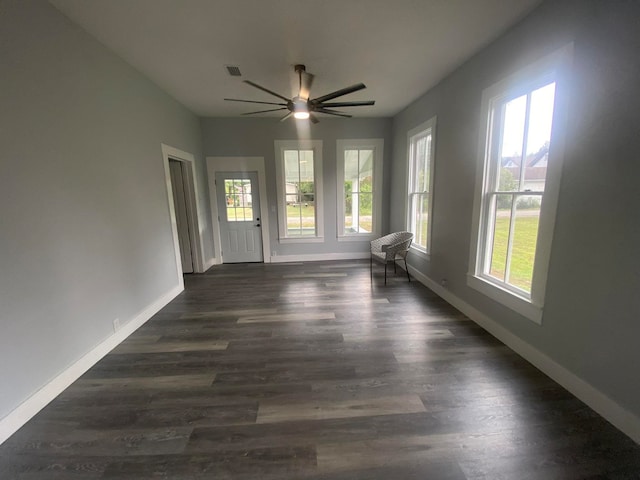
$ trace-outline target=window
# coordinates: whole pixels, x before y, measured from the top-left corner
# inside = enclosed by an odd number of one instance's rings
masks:
[[[322,141],[275,141],[277,185],[279,214],[279,231],[280,241],[288,242],[322,241],[323,232],[322,207]]]
[[[414,240],[411,248],[426,254],[430,254],[432,199],[435,125],[436,119],[435,117],[408,132],[408,154],[409,158],[408,177],[408,203],[407,230],[414,234]]]
[[[558,190],[561,157],[552,132],[556,131],[557,109],[557,86],[563,50],[511,78],[486,90],[483,95],[483,113],[486,135],[481,147],[482,176],[478,182],[476,203],[479,207],[472,259],[472,271],[469,284],[535,321],[541,323],[544,287]]]
[[[338,235],[339,241],[359,240],[379,236],[380,228],[382,176],[383,139],[372,139],[368,140],[337,140],[337,168],[338,196],[337,200],[338,216]]]

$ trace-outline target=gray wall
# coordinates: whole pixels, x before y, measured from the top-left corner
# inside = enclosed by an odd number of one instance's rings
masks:
[[[193,115],[43,1],[0,1],[0,160],[2,167],[0,184],[0,419],[111,334],[115,317],[125,323],[178,284],[160,142],[194,153],[199,162],[201,205],[207,208],[199,119]],[[210,241],[206,248],[211,257]]]
[[[337,196],[336,175],[336,139],[383,138],[385,145],[384,159],[382,232],[386,232],[388,228],[389,202],[388,188],[390,179],[389,162],[391,154],[391,119],[343,119],[321,118],[320,123],[298,130],[296,122],[292,119],[280,123],[277,118],[208,118],[202,119],[204,150],[206,156],[260,156],[265,158],[267,192],[270,215],[269,235],[272,251],[276,251],[278,256],[327,253],[369,252],[369,241],[357,242],[337,242],[336,200]],[[299,138],[310,138],[323,141],[324,242],[320,244],[278,244],[278,232],[277,215],[271,207],[277,206],[274,140],[294,140]]]
[[[437,114],[432,256],[429,262],[411,256],[410,263],[436,282],[446,277],[451,292],[601,391],[633,413],[640,417],[640,387],[636,366],[640,364],[640,252],[640,189],[637,182],[640,177],[640,92],[640,27],[640,3],[629,1],[604,2],[595,0],[549,1],[393,119],[393,169],[390,230],[404,229],[404,187],[406,180],[406,131]],[[575,44],[565,155],[542,327],[535,324],[467,286],[480,116],[481,91],[518,69],[573,40]]]

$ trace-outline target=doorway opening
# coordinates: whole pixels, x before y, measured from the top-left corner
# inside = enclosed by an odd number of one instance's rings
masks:
[[[169,166],[173,197],[180,254],[181,256],[182,273],[189,274],[194,272],[193,255],[192,245],[194,233],[190,227],[189,222],[189,210],[190,206],[187,200],[185,183],[186,179],[185,164],[175,159],[169,158]]]
[[[163,161],[165,174],[167,198],[174,246],[176,271],[178,284],[184,286],[183,273],[202,273],[210,264],[205,265],[205,256],[203,247],[204,240],[199,221],[201,217],[197,202],[198,196],[194,156],[187,152],[162,144]]]

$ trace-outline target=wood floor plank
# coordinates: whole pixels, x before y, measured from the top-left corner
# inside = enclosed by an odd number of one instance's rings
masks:
[[[291,274],[283,275],[283,279],[308,279],[320,278],[343,277],[347,277],[347,273],[300,273],[298,274]]]
[[[253,308],[251,309],[231,309],[215,311],[206,311],[194,313],[185,313],[180,315],[180,319],[199,319],[204,320],[209,319],[213,319],[224,316],[233,316],[237,317],[258,315],[277,314],[277,308]]]
[[[415,479],[459,480],[640,479],[640,447],[556,383],[417,281],[408,282],[404,271],[390,274],[385,287],[382,270],[375,270],[371,281],[368,260],[305,263],[217,265],[204,274],[185,276],[185,291],[90,369],[0,447],[0,476],[1,480],[104,479],[364,480]]]
[[[313,313],[301,311],[293,313],[282,313],[258,315],[248,315],[239,317],[238,324],[251,323],[289,322],[296,322],[316,320],[328,320],[335,319],[335,313],[331,312],[319,312]]]
[[[86,392],[90,391],[103,390],[113,391],[114,390],[120,391],[130,389],[180,389],[197,386],[208,386],[212,384],[215,378],[215,374],[194,374],[190,375],[175,375],[146,377],[112,378],[106,378],[94,379],[85,377],[78,380],[70,387],[70,391],[81,390]]]
[[[72,456],[79,453],[90,456],[99,456],[107,452],[109,456],[147,455],[161,455],[178,454],[183,452],[192,433],[194,427],[170,427],[155,429],[136,429],[130,428],[118,430],[114,429],[72,429],[40,432],[36,435],[26,432],[14,436],[6,443],[4,452],[9,454],[19,452],[20,454]]]
[[[149,343],[142,343],[138,342],[130,343],[123,343],[112,351],[117,354],[128,353],[146,353],[169,352],[199,351],[204,350],[225,350],[228,346],[228,341],[216,340],[201,340],[197,341],[169,341]]]
[[[425,408],[418,395],[399,395],[397,396],[362,399],[354,399],[338,401],[331,401],[291,404],[274,403],[269,401],[261,402],[258,412],[257,423],[269,423],[298,420],[315,420],[331,418],[339,418],[425,412]]]

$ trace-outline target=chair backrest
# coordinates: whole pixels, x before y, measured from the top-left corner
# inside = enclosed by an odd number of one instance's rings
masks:
[[[395,247],[393,248],[395,255],[399,255],[405,257],[409,249],[411,244],[414,237],[413,233],[406,231],[401,232],[396,232],[396,236]]]
[[[371,242],[371,250],[380,252],[383,246],[388,246],[385,250],[387,259],[392,260],[396,255],[405,256],[412,242],[414,236],[413,233],[406,231],[402,231],[398,232],[394,232],[379,238]]]

